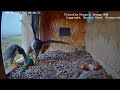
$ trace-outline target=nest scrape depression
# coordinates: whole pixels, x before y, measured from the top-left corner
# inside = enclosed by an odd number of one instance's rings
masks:
[[[103,67],[99,70],[90,70],[84,71],[80,69],[80,65],[84,63],[86,64],[90,64],[95,65],[97,62],[92,57],[90,53],[88,53],[84,50],[77,50],[74,52],[72,52],[66,53],[59,50],[55,51],[50,51],[43,54],[39,54],[38,58],[39,58],[34,64],[33,66],[29,66],[29,70],[28,68],[25,72],[20,72],[20,68],[16,68],[7,75],[7,78],[10,79],[109,79],[109,78],[104,76],[104,73],[107,73],[105,69]]]

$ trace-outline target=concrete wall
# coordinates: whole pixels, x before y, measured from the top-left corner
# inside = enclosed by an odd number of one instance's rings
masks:
[[[103,64],[103,66],[109,74],[110,74],[115,78],[120,78],[120,20],[110,20],[106,19],[108,20],[102,19],[104,20],[95,20],[89,24],[86,25],[86,34],[85,38],[86,36],[85,42],[86,40],[86,50],[90,53],[91,53],[94,59],[98,61],[102,66]],[[108,12],[109,16],[120,16],[120,12]]]
[[[23,22],[27,24],[26,25],[22,24],[22,46],[27,54],[28,54],[28,52],[30,48],[31,44],[34,39],[31,25],[32,21],[32,16],[27,14],[23,14],[22,17]]]

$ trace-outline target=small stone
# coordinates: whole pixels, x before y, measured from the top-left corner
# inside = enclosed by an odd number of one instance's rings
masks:
[[[85,71],[77,78],[80,79],[86,79],[92,76],[93,74],[93,73],[89,71]]]

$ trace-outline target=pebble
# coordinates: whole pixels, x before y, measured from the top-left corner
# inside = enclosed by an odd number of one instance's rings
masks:
[[[98,74],[105,73],[106,73],[105,69],[103,67],[99,70],[95,71],[94,72],[93,67],[97,62],[92,57],[90,53],[88,53],[84,50],[77,50],[74,52],[65,52],[58,50],[56,51],[49,51],[43,54],[39,54],[38,59],[39,60],[35,61],[34,65],[29,67],[25,72],[20,72],[20,68],[16,68],[7,75],[7,78],[10,79],[84,79],[91,78],[93,79],[100,78],[100,79],[104,77],[102,76],[95,76],[97,72]],[[89,70],[85,72],[79,68],[82,63],[83,65],[83,63],[87,64],[89,68]]]
[[[94,74],[90,71],[85,71],[77,78],[80,79],[87,79],[93,75]]]

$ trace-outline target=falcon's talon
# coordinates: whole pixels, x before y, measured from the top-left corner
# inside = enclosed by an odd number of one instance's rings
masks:
[[[13,61],[14,66],[16,67],[20,67],[20,63],[18,63],[15,61]]]
[[[13,66],[17,68],[20,67],[20,66],[16,64],[12,64]]]
[[[27,56],[23,48],[16,44],[9,46],[5,51],[3,54],[3,61],[9,60],[8,61],[10,66],[11,64],[14,65],[16,67],[20,67],[20,63],[19,63],[15,61],[14,60],[15,56],[19,54],[22,54],[23,58],[24,56],[24,61],[28,60],[27,59]]]

